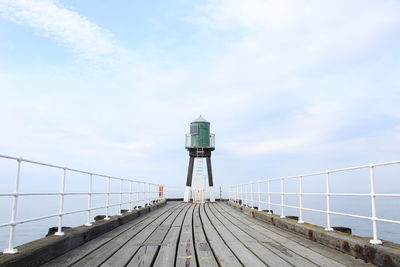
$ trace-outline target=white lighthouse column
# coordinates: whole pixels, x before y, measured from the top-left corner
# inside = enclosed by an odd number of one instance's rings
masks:
[[[184,202],[189,202],[190,198],[191,188],[190,186],[186,186],[185,188],[184,195]]]
[[[205,181],[206,176],[204,174],[204,162],[203,158],[196,158],[195,163],[195,172],[193,176],[192,190],[192,194],[193,202],[196,203],[204,203],[205,195],[204,197]]]
[[[210,202],[215,202],[214,194],[213,190],[213,186],[210,186],[209,189],[209,196]]]

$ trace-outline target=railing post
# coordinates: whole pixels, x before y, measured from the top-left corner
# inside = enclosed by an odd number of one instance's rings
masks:
[[[263,210],[261,208],[261,199],[260,184],[262,182],[258,181],[257,185],[258,191],[258,211],[259,211]]]
[[[239,191],[239,185],[236,185],[236,198],[235,202],[237,205],[240,198]]]
[[[20,174],[21,164],[21,160],[17,159],[17,170],[14,191],[11,219],[10,223],[12,223],[10,226],[8,248],[4,249],[3,252],[5,254],[14,254],[18,253],[18,249],[14,248],[15,232],[16,225],[15,223],[17,216],[18,202],[19,192]]]
[[[243,184],[243,205],[247,206],[247,184]]]
[[[157,194],[156,196],[157,192],[157,189],[155,185],[152,185],[153,191],[152,190],[153,194],[152,192],[154,204],[157,200]]]
[[[88,200],[87,207],[88,205],[87,217],[87,221],[85,225],[86,226],[92,226],[91,221],[90,223],[91,211],[91,204],[92,188],[92,174],[90,174],[89,177],[89,187],[88,196]]]
[[[116,215],[121,216],[122,214],[122,207],[123,195],[122,191],[123,193],[123,179],[120,179],[120,194],[119,209],[119,213]]]
[[[248,205],[247,196],[248,198],[247,193],[248,189],[247,188],[248,185],[247,184],[243,184],[244,193],[244,197],[243,202],[244,200],[244,205],[246,206]]]
[[[151,201],[150,192],[151,194],[150,184],[148,184],[148,193],[147,200],[150,206],[152,204]]]
[[[374,167],[371,163],[369,168],[370,170],[370,188],[371,194],[370,192],[371,202],[371,207],[373,232],[373,239],[369,241],[372,244],[382,244],[382,241],[378,239],[377,228],[377,224],[376,219],[377,219],[376,215],[375,192],[375,182],[374,171]]]
[[[284,211],[284,178],[281,178],[281,213],[280,218],[285,218]]]
[[[302,184],[303,176],[299,176],[299,216],[298,223],[304,223],[303,218],[303,201],[302,197],[303,195]]]
[[[64,202],[65,184],[66,173],[66,169],[64,167],[63,172],[63,173],[61,185],[60,200],[59,204],[58,227],[58,231],[54,234],[58,236],[63,236],[64,234],[64,232],[62,232],[62,221],[63,217],[62,213],[63,213]]]
[[[253,197],[254,199],[253,194],[253,182],[251,182],[250,185],[250,189],[251,203],[251,209],[254,209],[254,204]]]
[[[267,214],[272,214],[271,209],[271,202],[270,187],[270,181],[268,178],[267,183],[267,190],[268,206],[268,210]]]
[[[130,181],[130,185],[129,200],[129,205],[128,212],[131,212],[132,210],[132,181]]]
[[[109,214],[110,198],[110,187],[111,179],[112,178],[108,177],[107,193],[106,208],[106,218],[105,216],[104,220],[108,220],[110,219]]]
[[[243,206],[244,204],[243,188],[243,184],[240,185],[241,195],[241,204],[239,205]]]
[[[326,206],[327,224],[325,230],[326,231],[333,231],[333,228],[331,227],[330,216],[330,179],[329,172],[327,169],[326,174]]]
[[[138,205],[139,207],[139,182],[136,182],[136,203],[135,207],[136,205],[135,209],[139,209]]]
[[[141,205],[143,208],[145,205],[145,185],[146,184],[142,183],[142,190],[141,188],[142,192],[141,190],[142,194],[142,198],[143,198],[141,201],[142,204]]]

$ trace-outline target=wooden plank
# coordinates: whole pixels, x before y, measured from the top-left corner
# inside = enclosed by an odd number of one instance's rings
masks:
[[[202,221],[205,234],[208,241],[220,266],[242,266],[241,262],[237,258],[227,245],[225,243],[211,223],[205,212],[205,206],[201,204],[200,209],[200,217]]]
[[[199,266],[209,267],[217,267],[218,265],[210,246],[205,236],[203,229],[203,227],[200,216],[200,212],[199,211],[202,204],[195,207],[193,215],[193,222],[194,240],[195,248]]]
[[[159,220],[159,218],[164,218],[169,215],[171,210],[178,208],[180,206],[173,206],[161,214],[157,214],[151,213],[147,220],[140,222],[136,227],[113,239],[84,257],[73,265],[71,266],[97,266],[101,264],[114,254],[117,251],[127,242],[132,239],[142,231],[142,230],[155,221]]]
[[[58,257],[41,266],[49,267],[56,266],[68,266],[75,263],[86,256],[107,243],[118,236],[139,226],[142,221],[148,220],[152,218],[155,218],[161,214],[167,212],[171,208],[178,205],[178,203],[170,202],[165,205],[165,206],[139,217],[135,219],[130,222],[120,226],[96,238],[85,243],[79,247],[75,249],[71,250],[64,254]]]
[[[172,224],[180,213],[184,210],[181,208],[177,209],[151,234],[141,246],[130,262],[129,261],[128,267],[139,266],[151,266],[159,250],[166,235],[171,228]]]
[[[233,217],[234,217],[246,224],[250,225],[254,230],[276,242],[299,255],[301,255],[305,258],[314,263],[321,266],[346,266],[330,258],[324,256],[312,250],[305,247],[301,246],[297,243],[279,234],[279,232],[285,232],[283,231],[275,232],[268,229],[259,224],[258,220],[251,218],[248,216],[243,216],[243,214],[224,204],[219,204],[223,210]]]
[[[236,227],[245,233],[253,239],[247,242],[257,242],[266,249],[265,255],[271,259],[276,259],[277,255],[280,258],[293,265],[300,266],[319,266],[288,249],[284,246],[274,241],[262,234],[257,231],[250,225],[242,222],[236,218],[229,215],[226,211],[222,209],[220,205],[212,205],[211,208],[217,216],[224,223],[232,225],[232,228]],[[277,262],[267,262],[268,265],[275,265],[280,264]],[[235,229],[233,229],[232,233],[236,233]],[[243,242],[243,241],[239,236],[238,238]]]
[[[194,246],[192,221],[193,219],[193,211],[196,204],[191,204],[183,222],[179,241],[176,262],[176,266],[197,266],[196,257]]]
[[[246,266],[266,266],[254,253],[245,246],[218,220],[210,210],[208,205],[206,203],[205,210],[207,215],[210,221],[224,241],[240,261],[240,262]]]
[[[191,204],[188,203],[183,206],[182,211],[177,217],[173,223],[168,233],[163,241],[153,266],[158,267],[170,267],[175,266],[177,247],[181,230],[182,225],[186,214]]]
[[[156,230],[159,225],[163,223],[163,221],[167,219],[174,212],[169,212],[171,213],[161,215],[155,220],[142,229],[137,235],[130,239],[121,246],[120,246],[118,250],[108,258],[105,262],[100,265],[102,266],[125,266],[131,259],[139,249],[147,238]],[[177,209],[181,208],[178,205]]]
[[[347,266],[376,266],[373,264],[364,262],[363,260],[359,259],[357,259],[349,255],[339,252],[338,251],[328,247],[322,245],[310,240],[294,234],[292,235],[295,235],[289,238],[293,241],[294,241],[300,245],[310,249],[326,257],[330,258],[339,262]]]
[[[233,235],[246,247],[253,253],[265,264],[271,266],[292,266],[289,263],[265,247],[252,237],[235,225],[233,224],[218,212],[215,207],[217,204],[210,203],[208,206],[212,214],[226,227],[229,232]]]

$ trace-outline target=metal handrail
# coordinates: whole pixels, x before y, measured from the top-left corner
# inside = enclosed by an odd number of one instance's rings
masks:
[[[128,205],[128,212],[132,212],[133,208],[133,203],[147,203],[158,202],[164,199],[164,193],[162,185],[141,181],[102,174],[60,166],[52,164],[16,157],[4,155],[0,155],[0,158],[17,161],[17,167],[14,187],[14,191],[9,193],[0,193],[0,197],[13,197],[11,213],[11,217],[9,222],[0,224],[0,227],[10,227],[8,243],[8,247],[2,251],[5,254],[14,254],[19,251],[14,247],[17,225],[46,219],[54,217],[58,217],[58,223],[56,236],[62,236],[63,216],[83,212],[87,212],[87,219],[84,225],[88,227],[92,226],[91,219],[91,211],[106,208],[106,214],[104,220],[110,220],[110,208],[118,206],[120,211],[117,215],[121,215],[122,205]],[[58,169],[62,171],[61,180],[61,188],[59,192],[20,192],[20,175],[22,163],[28,163]],[[50,196],[59,196],[59,209],[58,213],[51,214],[38,217],[21,220],[17,220],[18,200],[20,196]],[[65,184],[68,172],[73,172],[88,175],[89,186],[86,192],[65,192]],[[68,195],[87,195],[87,208],[73,211],[64,212],[64,197]],[[107,191],[99,192],[93,192],[92,183],[94,177],[107,178]],[[98,207],[92,207],[92,195],[106,195],[107,197],[105,205]],[[115,180],[120,181],[120,188],[119,192],[111,192],[110,186],[111,180]],[[110,204],[110,195],[120,195],[119,203],[114,204]],[[124,191],[123,188],[124,183],[128,183],[130,187],[130,191]],[[129,195],[129,202],[122,201],[123,195]],[[136,190],[133,190],[133,184],[135,184]],[[134,208],[138,210],[138,205]]]
[[[374,168],[377,167],[398,164],[400,164],[400,160],[380,163],[363,165],[345,168],[329,170],[318,172],[284,177],[280,177],[260,180],[229,186],[229,201],[249,206],[254,209],[254,202],[258,203],[258,210],[261,210],[261,204],[267,205],[268,209],[268,214],[271,214],[271,206],[280,206],[280,217],[285,218],[284,208],[291,208],[299,210],[298,223],[304,223],[303,218],[303,211],[310,211],[326,214],[326,231],[332,231],[331,222],[331,215],[337,215],[369,220],[372,222],[372,234],[373,238],[370,241],[371,244],[382,244],[382,241],[378,239],[378,229],[377,222],[385,222],[389,223],[400,224],[400,220],[394,220],[377,217],[375,197],[400,197],[400,193],[375,193],[375,179]],[[352,171],[360,169],[369,169],[369,184],[370,188],[369,193],[339,193],[330,191],[330,174],[340,172]],[[337,212],[330,209],[330,196],[356,196],[369,197],[371,202],[371,216],[363,216],[349,213]],[[325,175],[325,192],[318,192],[312,193],[303,191],[303,178],[317,176],[319,175]],[[326,206],[325,210],[316,209],[304,207],[303,202],[303,196],[325,196]],[[298,179],[298,192],[285,192],[285,180]],[[298,196],[298,206],[285,204],[284,195]],[[271,182],[280,182],[280,191],[276,192],[270,191],[270,186]],[[271,202],[271,195],[280,195],[280,203]],[[260,186],[267,184],[267,191],[261,191]],[[257,186],[257,190],[253,191],[253,186]],[[266,201],[262,201],[263,198],[266,197]]]

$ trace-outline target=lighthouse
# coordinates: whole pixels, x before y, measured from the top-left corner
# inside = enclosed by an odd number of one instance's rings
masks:
[[[189,163],[184,196],[184,201],[189,202],[192,198],[194,203],[204,203],[208,198],[210,202],[215,202],[213,191],[213,180],[211,160],[211,153],[215,148],[215,135],[210,133],[210,123],[200,115],[197,119],[190,124],[190,133],[186,134],[185,147],[189,153]]]

